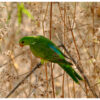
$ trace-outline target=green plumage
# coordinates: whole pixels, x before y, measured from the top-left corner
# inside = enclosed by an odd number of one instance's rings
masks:
[[[72,64],[70,62],[66,61],[64,57],[62,52],[60,50],[53,42],[46,38],[42,36],[33,36],[29,37],[29,36],[27,37],[22,37],[24,38],[20,39],[19,44],[24,46],[25,45],[29,45],[32,52],[35,56],[43,59],[44,60],[45,60],[55,63],[59,64],[66,72],[68,74],[69,74],[72,79],[77,83],[79,83],[78,79],[79,80],[83,80],[79,74],[78,76],[78,74],[71,66]]]

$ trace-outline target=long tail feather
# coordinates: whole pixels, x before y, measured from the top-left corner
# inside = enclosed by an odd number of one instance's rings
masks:
[[[79,83],[78,79],[79,80],[83,80],[81,76],[72,68],[70,63],[66,62],[66,65],[65,63],[63,64],[64,63],[59,63],[60,66],[65,70],[67,74],[69,74],[72,79],[77,83]]]
[[[75,71],[74,72],[75,76],[80,80],[83,80],[81,76]]]

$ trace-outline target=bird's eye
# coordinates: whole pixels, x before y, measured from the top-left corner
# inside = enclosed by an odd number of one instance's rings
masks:
[[[24,41],[21,42],[24,43]]]

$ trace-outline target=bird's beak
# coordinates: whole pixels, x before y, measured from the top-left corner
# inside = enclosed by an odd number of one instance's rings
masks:
[[[19,44],[22,48],[24,45],[20,43],[21,44]]]

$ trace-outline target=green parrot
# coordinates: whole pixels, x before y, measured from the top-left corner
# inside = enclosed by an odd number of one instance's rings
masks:
[[[65,60],[65,58],[63,54],[59,48],[50,40],[49,39],[39,35],[40,36],[28,36],[21,38],[19,42],[20,46],[29,45],[32,52],[35,56],[40,58],[45,61],[49,61],[55,63],[56,63],[62,67],[60,68],[63,68],[68,75],[77,83],[79,84],[79,80],[83,80],[81,76],[70,66],[73,64]]]

